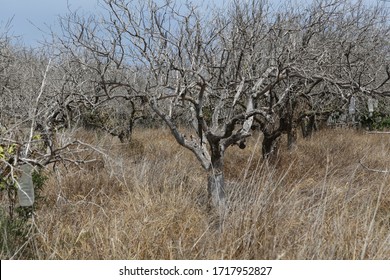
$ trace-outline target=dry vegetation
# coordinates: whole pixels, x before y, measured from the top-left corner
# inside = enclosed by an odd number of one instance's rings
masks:
[[[390,135],[371,135],[351,130],[323,130],[309,140],[300,139],[294,152],[281,151],[279,161],[272,167],[260,160],[259,139],[255,136],[244,151],[234,147],[229,149],[226,158],[227,191],[229,196],[229,210],[222,231],[214,228],[212,215],[206,204],[206,176],[194,156],[178,145],[168,131],[160,130],[136,131],[130,144],[121,144],[115,139],[93,132],[79,130],[72,132],[105,153],[89,152],[91,158],[98,158],[97,162],[84,166],[57,166],[46,171],[48,179],[43,190],[44,201],[41,201],[32,224],[28,243],[21,245],[18,252],[1,248],[1,258],[68,259],[390,259],[390,173],[370,172],[360,164],[359,159],[371,168],[386,170],[390,167]]]

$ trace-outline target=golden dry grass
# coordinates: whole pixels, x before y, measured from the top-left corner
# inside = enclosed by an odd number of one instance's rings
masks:
[[[261,160],[259,145],[261,138],[253,137],[244,151],[232,146],[226,154],[226,186],[229,197],[229,210],[221,232],[210,226],[212,218],[207,206],[206,175],[193,155],[178,145],[166,130],[137,130],[130,144],[122,145],[115,139],[92,132],[80,131],[75,132],[83,141],[94,145],[106,154],[93,153],[98,162],[78,167],[70,166],[66,168],[62,166],[47,170],[48,179],[42,195],[46,198],[37,211],[33,226],[33,233],[30,237],[30,255],[37,259],[390,259],[390,174],[369,171],[359,163],[360,159],[368,167],[378,169],[390,169],[390,135],[371,135],[351,130],[324,130],[314,135],[312,139],[299,139],[296,149],[290,152],[283,149],[276,165],[271,166]],[[14,258],[27,258],[22,249]],[[2,251],[3,258],[10,257]]]

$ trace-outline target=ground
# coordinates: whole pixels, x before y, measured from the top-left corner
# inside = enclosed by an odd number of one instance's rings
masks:
[[[75,166],[56,165],[44,171],[47,177],[33,221],[29,222],[30,232],[26,243],[19,244],[19,248],[2,247],[1,258],[66,259],[390,259],[390,174],[386,172],[375,172],[369,169],[390,170],[390,134],[369,134],[364,131],[331,129],[318,132],[310,139],[298,139],[298,146],[292,152],[282,148],[277,162],[271,165],[263,161],[260,152],[261,135],[252,137],[245,150],[234,147],[229,148],[226,157],[226,174],[229,211],[222,227],[217,229],[212,226],[213,215],[207,204],[207,177],[193,154],[178,145],[167,130],[136,130],[130,143],[122,144],[115,138],[93,131],[78,129],[69,133],[69,137],[78,137],[98,148],[102,153],[85,151],[85,157],[98,160],[87,165]]]

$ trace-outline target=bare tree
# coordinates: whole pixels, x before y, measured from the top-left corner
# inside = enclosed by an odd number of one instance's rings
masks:
[[[281,100],[285,99],[280,105],[279,110],[275,110],[272,115],[273,123],[266,123],[263,127],[264,136],[263,153],[266,156],[271,153],[276,140],[282,133],[287,133],[289,149],[293,146],[296,136],[295,130],[299,122],[303,124],[305,133],[309,134],[314,125],[315,116],[322,116],[327,117],[332,112],[345,110],[353,98],[366,99],[373,95],[389,96],[389,61],[386,51],[388,44],[382,35],[389,33],[389,26],[386,20],[387,10],[378,5],[370,6],[365,6],[362,1],[355,2],[349,1],[317,1],[306,7],[299,7],[289,6],[275,14],[273,20],[269,21],[270,27],[262,42],[263,49],[269,46],[268,57],[272,57],[271,62],[284,75],[271,85],[270,91],[266,94],[269,98],[262,100],[264,106],[269,107]]]
[[[227,148],[237,144],[243,148],[254,123],[258,123],[264,135],[263,146],[263,157],[269,157],[275,149],[275,144],[282,134],[288,133],[288,147],[293,148],[296,138],[296,129],[300,121],[347,106],[353,96],[388,95],[390,78],[388,50],[389,46],[385,38],[389,35],[386,11],[379,6],[365,7],[361,1],[333,0],[316,1],[311,5],[304,7],[289,6],[275,12],[266,1],[234,1],[226,10],[206,12],[190,3],[142,1],[104,0],[106,11],[102,18],[96,16],[85,18],[73,13],[61,20],[65,37],[61,42],[63,49],[88,72],[92,70],[95,78],[89,80],[100,86],[101,90],[80,95],[89,105],[120,98],[137,101],[141,107],[146,103],[166,124],[179,144],[192,151],[208,174],[208,191],[214,206],[223,212],[225,207],[224,172],[224,154]],[[183,119],[189,124],[183,128]]]
[[[43,49],[39,52],[31,50],[19,45],[6,35],[0,37],[0,177],[0,191],[8,194],[10,218],[12,218],[14,211],[17,189],[21,190],[20,183],[23,166],[27,165],[42,168],[55,165],[57,162],[79,164],[93,160],[84,158],[85,150],[91,148],[89,145],[71,137],[60,137],[68,122],[64,112],[75,100],[71,101],[58,94],[58,89],[61,88],[63,75],[58,69],[61,69],[57,61]]]
[[[105,23],[103,32],[108,36],[96,45],[91,44],[91,38],[99,38],[100,34],[86,23],[79,20],[73,22],[69,20],[65,26],[72,43],[85,49],[95,55],[101,55],[103,60],[116,65],[124,73],[129,73],[130,79],[107,79],[107,75],[102,75],[102,86],[127,89],[125,98],[142,98],[148,101],[154,112],[168,125],[179,144],[191,150],[196,156],[204,168],[209,172],[208,187],[211,198],[218,208],[223,209],[225,202],[223,167],[223,158],[226,148],[250,136],[249,132],[254,114],[267,115],[262,110],[254,110],[252,95],[243,91],[248,85],[235,74],[233,80],[226,74],[234,66],[228,64],[236,58],[229,54],[229,50],[223,50],[220,44],[228,22],[216,22],[209,25],[200,16],[194,7],[188,5],[181,7],[169,2],[159,5],[153,2],[140,2],[134,7],[123,1],[105,1],[109,12],[109,19]],[[183,108],[188,109],[192,133],[180,131],[173,117],[175,113]],[[120,93],[106,92],[108,98],[120,98]],[[243,106],[242,100],[247,109],[236,111],[236,107]],[[225,106],[226,101],[230,103],[229,107]],[[241,129],[235,128],[240,123]],[[111,49],[107,51],[109,45]]]

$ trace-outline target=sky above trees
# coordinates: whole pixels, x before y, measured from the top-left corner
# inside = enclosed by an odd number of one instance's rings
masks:
[[[97,0],[58,0],[54,1],[50,0],[19,0],[15,1],[11,0],[0,0],[1,7],[0,12],[0,28],[3,29],[8,25],[8,29],[10,29],[10,35],[20,36],[23,43],[33,46],[37,45],[37,41],[42,40],[46,32],[46,37],[50,30],[49,26],[51,26],[55,29],[56,22],[59,15],[67,14],[68,7],[73,10],[78,9],[89,11],[98,9]]]
[[[58,21],[57,19],[59,15],[64,15],[70,10],[80,10],[87,13],[95,11],[99,11],[100,7],[97,0],[33,0],[0,0],[0,31],[9,28],[9,35],[19,36],[20,42],[28,46],[37,46],[39,41],[43,41],[50,33],[50,27],[55,33],[58,29]],[[193,3],[199,2],[205,5],[212,3],[217,6],[222,7],[226,6],[231,0],[216,0],[212,1],[204,0],[192,0]],[[269,0],[276,6],[288,0]],[[381,0],[364,0],[368,3],[375,3]],[[299,3],[309,2],[312,0],[303,0],[299,1],[295,0]],[[180,0],[177,2],[186,2]]]

